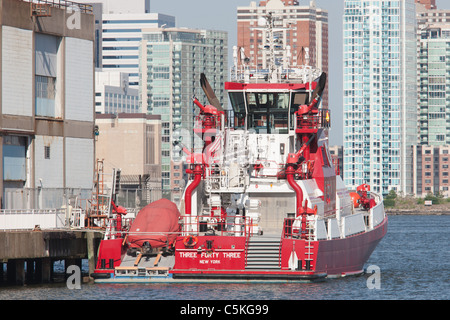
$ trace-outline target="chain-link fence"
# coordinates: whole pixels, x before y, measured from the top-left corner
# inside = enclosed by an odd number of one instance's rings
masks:
[[[68,188],[23,188],[21,189],[5,189],[2,208],[7,209],[39,209],[60,208],[64,206],[81,206],[82,209],[86,209],[86,199],[91,199],[92,195],[92,189]]]
[[[22,189],[5,189],[2,208],[5,209],[13,209],[17,210],[28,209],[55,209],[64,208],[67,206],[84,210],[89,210],[95,196],[92,189],[62,188],[24,188]],[[166,198],[176,203],[177,205],[182,192],[181,190],[163,190],[160,188],[120,188],[115,199],[116,204],[126,208],[138,211],[150,203],[162,198]],[[102,193],[104,194],[102,203],[106,204],[108,196],[110,193],[106,188]]]
[[[178,205],[179,200],[181,196],[182,191],[178,189],[174,190],[163,190],[160,188],[145,188],[131,189],[121,188],[116,198],[116,203],[126,208],[133,208],[138,210],[153,202],[158,200],[164,198],[168,199],[174,202]]]

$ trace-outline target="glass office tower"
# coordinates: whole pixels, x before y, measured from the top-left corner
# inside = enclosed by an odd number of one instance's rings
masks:
[[[168,15],[157,13],[150,13],[150,0],[132,0],[128,1],[118,0],[77,0],[76,2],[92,4],[95,17],[95,64],[96,68],[103,68],[104,71],[117,71],[129,74],[129,87],[133,89],[139,89],[139,44],[142,39],[142,31],[147,28],[170,27],[175,27],[175,17]]]
[[[414,0],[387,1],[377,0],[344,0],[344,37],[343,68],[344,100],[344,181],[351,190],[364,183],[370,184],[373,191],[386,194],[392,189],[405,194],[412,194],[412,176],[409,166],[412,157],[411,148],[417,141],[416,69],[415,7]]]

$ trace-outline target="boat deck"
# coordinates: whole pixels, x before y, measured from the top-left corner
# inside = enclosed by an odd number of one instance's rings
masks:
[[[174,255],[165,255],[161,254],[160,256],[156,255],[138,257],[140,256],[132,256],[127,254],[124,257],[120,266],[121,267],[131,267],[148,268],[161,267],[168,268],[172,268],[175,262],[175,258]]]

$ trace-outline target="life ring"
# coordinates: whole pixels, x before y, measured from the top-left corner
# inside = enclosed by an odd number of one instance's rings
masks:
[[[189,235],[184,238],[183,243],[186,247],[194,247],[198,242],[198,238],[194,236],[190,235]]]

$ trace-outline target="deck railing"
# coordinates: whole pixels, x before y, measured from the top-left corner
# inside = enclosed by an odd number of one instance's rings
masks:
[[[230,216],[226,218],[212,217],[214,218],[208,220],[203,216],[193,216],[185,215],[180,217],[180,222],[182,225],[182,231],[183,235],[199,235],[200,233],[227,236],[241,236],[250,237],[252,234],[252,228],[254,227],[252,218],[240,215]]]
[[[318,109],[316,113],[302,114],[296,113],[296,119],[297,121],[296,126],[296,130],[314,130],[322,128],[330,128],[330,109]]]
[[[40,5],[49,5],[47,6],[68,10],[66,9],[75,10],[80,10],[80,12],[84,13],[88,13],[92,14],[93,10],[92,5],[87,4],[83,3],[78,3],[73,1],[59,0],[22,0],[25,2],[29,2],[33,4]]]

